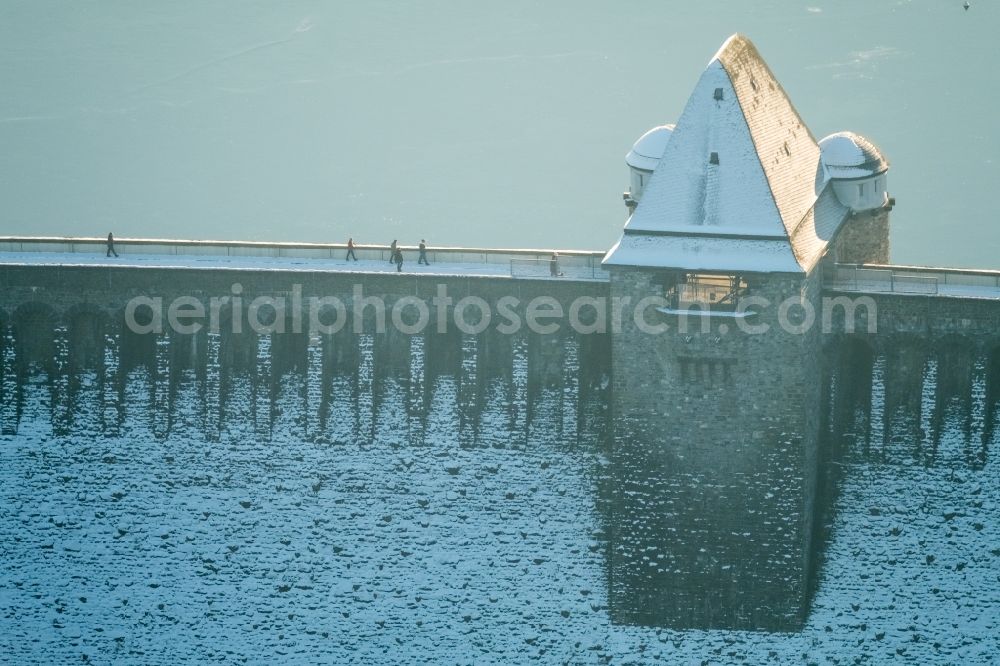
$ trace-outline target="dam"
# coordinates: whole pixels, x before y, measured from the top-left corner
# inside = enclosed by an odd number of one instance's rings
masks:
[[[785,577],[790,554],[809,567],[821,550],[817,532],[785,539],[781,529],[767,537],[746,534],[748,517],[706,512],[708,488],[725,495],[745,489],[747,473],[733,470],[726,484],[708,483],[704,475],[719,469],[717,456],[706,459],[700,476],[654,478],[649,442],[668,441],[697,451],[706,445],[702,418],[663,426],[663,432],[636,434],[625,410],[633,393],[613,380],[613,364],[623,365],[612,328],[579,332],[565,324],[555,333],[500,334],[496,322],[472,334],[456,327],[455,301],[473,294],[494,309],[504,296],[524,305],[539,295],[556,301],[566,313],[576,299],[608,299],[612,285],[597,253],[559,253],[563,277],[550,277],[547,253],[434,249],[425,272],[392,273],[382,249],[361,248],[361,262],[343,263],[343,246],[296,248],[279,244],[120,242],[121,259],[105,259],[99,239],[3,239],[2,428],[13,436],[28,418],[49,420],[54,437],[85,431],[105,439],[126,436],[138,421],[161,441],[179,432],[193,432],[206,442],[293,437],[320,446],[364,446],[388,433],[414,447],[443,438],[466,448],[529,447],[542,428],[566,446],[607,456],[612,465],[592,501],[605,514],[610,614],[621,622],[686,626],[726,625],[777,628],[798,625],[805,618],[810,573],[777,595],[759,579],[736,594],[752,596],[758,614],[741,618],[726,610],[724,598],[710,616],[681,605],[682,591],[704,600],[712,588],[678,583],[637,563],[653,551],[667,554],[676,569],[701,563],[688,549],[705,549],[706,535],[736,519],[740,536],[716,537],[712,566],[721,571],[738,563],[776,561]],[[816,447],[813,476],[790,488],[790,504],[768,502],[789,478],[774,468],[750,484],[760,495],[741,504],[764,525],[802,519],[801,496],[812,497],[812,520],[822,523],[839,480],[836,463],[853,447],[872,460],[978,470],[995,450],[1000,399],[999,272],[835,264],[822,273],[820,299],[867,297],[865,307],[836,306],[815,316],[829,321],[816,343]],[[197,299],[206,306],[217,295],[232,297],[235,283],[247,305],[257,299],[339,297],[348,318],[336,332],[319,333],[276,324],[257,334],[248,323],[234,333],[229,309],[221,308],[218,330],[179,331],[135,332],[126,325],[125,309],[132,299]],[[736,388],[739,357],[717,351],[734,334],[719,332],[731,318],[699,318],[683,336],[677,378],[689,387],[660,394],[668,403]],[[353,311],[356,285],[391,309],[401,298],[422,299],[430,312],[441,289],[454,296],[441,326],[406,335],[390,325],[379,329],[374,307]],[[46,412],[25,417],[26,398],[45,386]],[[717,426],[732,430],[740,418],[731,406]],[[481,309],[467,308],[473,330],[482,322]],[[689,510],[688,535],[668,537],[684,520]],[[642,316],[677,317],[651,309]],[[642,367],[651,357],[638,354],[633,362]],[[642,498],[642,515],[634,515],[636,497]],[[649,337],[660,344],[676,332]],[[758,538],[763,550],[746,555]],[[333,309],[319,319],[337,321]],[[741,387],[739,401],[753,389]]]
[[[439,446],[447,478],[475,469],[475,482],[445,495],[454,503],[484,483],[499,505],[537,496],[567,516],[594,510],[584,541],[545,542],[546,523],[534,526],[536,568],[562,556],[600,562],[603,599],[590,607],[616,626],[720,630],[799,631],[808,626],[834,523],[852,460],[898,467],[902,479],[916,468],[947,471],[993,492],[989,474],[1000,431],[1000,271],[893,265],[889,258],[888,162],[868,139],[846,132],[815,142],[752,44],[738,35],[727,42],[706,69],[677,125],[654,128],[630,152],[631,187],[624,197],[629,216],[619,243],[606,252],[431,247],[428,265],[394,270],[384,246],[358,246],[358,262],[346,262],[344,245],[119,239],[120,258],[105,257],[103,238],[0,237],[0,426],[5,437],[57,442],[83,433],[94,442],[148,441],[172,465],[179,441],[193,470],[198,452],[221,459],[190,484],[212,484],[227,450],[239,456],[257,444],[278,456],[286,445],[319,470],[342,456],[353,459],[352,474],[333,489],[327,476],[309,480],[311,494],[369,492],[364,455],[377,442],[391,450],[400,476]],[[490,482],[496,451],[538,462],[515,489]],[[550,473],[572,460],[588,462],[574,487]],[[377,493],[340,524],[381,513]],[[996,560],[985,554],[976,571],[988,576]],[[466,522],[470,511],[458,508],[444,514]],[[498,511],[485,501],[476,517]],[[577,618],[589,602],[562,614]],[[589,582],[579,596],[597,599]],[[520,571],[521,555],[506,564]]]

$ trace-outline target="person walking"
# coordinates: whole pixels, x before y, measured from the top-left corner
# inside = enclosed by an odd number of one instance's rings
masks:
[[[353,239],[354,238],[350,237],[347,243],[347,253],[345,259],[345,261],[353,259],[354,261],[358,261],[357,260],[354,247]]]
[[[402,253],[400,249],[396,248],[393,253],[391,260],[395,263],[397,268],[397,272],[401,272],[401,268],[403,264],[403,257]]]
[[[424,239],[421,240],[418,247],[419,253],[418,264],[430,265],[426,255],[426,244]]]
[[[106,257],[111,257],[112,253],[116,259],[119,255],[116,251],[114,244],[114,239],[113,235],[110,231],[108,234],[106,243],[107,247]]]
[[[397,241],[398,240],[394,239],[391,244],[389,248],[390,252],[389,263],[395,263],[395,257],[397,249]]]
[[[557,252],[553,252],[551,257],[549,261],[550,267],[550,273],[552,277],[559,277],[563,275],[559,270],[558,256]]]

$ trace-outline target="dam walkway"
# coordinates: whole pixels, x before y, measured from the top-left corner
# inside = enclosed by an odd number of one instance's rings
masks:
[[[124,238],[114,240],[119,257],[106,257],[106,241],[100,238],[18,237],[0,237],[0,265],[39,265],[256,270],[363,273],[396,273],[396,266],[390,262],[388,246],[355,244],[356,261],[346,261],[347,244],[286,243],[243,241],[204,241]],[[418,265],[418,247],[401,245],[404,261],[402,273],[412,275],[472,276],[608,282],[608,273],[600,267],[604,251],[558,250],[558,278],[551,275],[550,261],[553,249],[496,249],[428,246],[427,255],[430,265]]]
[[[860,293],[929,296],[964,299],[977,299],[1000,300],[1000,270],[980,270],[949,268],[936,268],[900,265],[869,265],[837,264],[824,272],[824,288],[828,290]]]

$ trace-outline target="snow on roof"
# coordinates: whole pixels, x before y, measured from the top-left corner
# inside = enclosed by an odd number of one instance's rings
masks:
[[[648,171],[653,171],[661,158],[675,126],[673,123],[652,128],[642,135],[634,144],[625,159],[627,166]]]
[[[739,263],[751,271],[788,270],[787,262],[774,263],[772,242],[783,243],[797,273],[810,270],[829,239],[818,236],[812,209],[826,182],[818,145],[753,44],[740,34],[730,37],[707,66],[689,99],[638,206],[625,228],[626,235],[669,234],[667,245],[676,244],[683,235],[698,234],[698,243],[687,247],[706,248],[705,234],[720,237],[758,238],[766,242],[742,246],[744,251],[761,252],[756,264],[753,255],[740,257]],[[635,265],[636,253],[625,251],[637,244],[624,238],[605,258],[606,265]],[[718,245],[721,254],[705,268],[730,269],[729,243]],[[689,261],[670,251],[679,264],[706,263],[705,257]],[[649,265],[663,266],[663,259]]]
[[[825,137],[819,143],[822,159],[831,178],[859,178],[868,177],[888,171],[889,163],[875,144],[864,137],[853,132],[843,131]]]
[[[828,243],[832,241],[842,223],[850,214],[850,208],[842,204],[837,197],[832,187],[826,187],[820,195],[815,205],[803,219],[792,238],[792,250],[802,266],[813,266],[823,255]]]
[[[801,269],[787,241],[777,240],[708,236],[662,236],[642,234],[626,234],[609,251],[603,263],[607,265],[640,267],[671,268],[693,271],[703,271],[801,273]]]

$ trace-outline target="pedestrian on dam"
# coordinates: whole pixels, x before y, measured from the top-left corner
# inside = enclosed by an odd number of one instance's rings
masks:
[[[395,256],[397,249],[397,241],[398,240],[394,239],[391,244],[389,248],[390,252],[389,262],[394,264],[395,260]]]
[[[347,253],[345,259],[345,261],[353,259],[354,261],[358,261],[357,260],[354,247],[353,239],[352,237],[348,239],[347,246]]]
[[[116,251],[114,244],[114,239],[113,235],[110,231],[108,234],[106,243],[107,247],[106,257],[111,257],[112,253],[116,259],[119,255]]]
[[[400,249],[396,248],[393,253],[391,260],[395,263],[397,268],[397,272],[401,272],[401,270],[403,263],[403,257],[402,253]]]
[[[563,274],[559,269],[558,255],[557,252],[553,252],[551,257],[549,261],[550,271],[551,277],[559,277],[563,275]]]
[[[419,253],[418,264],[430,265],[426,255],[426,244],[424,239],[421,240],[418,247]]]

